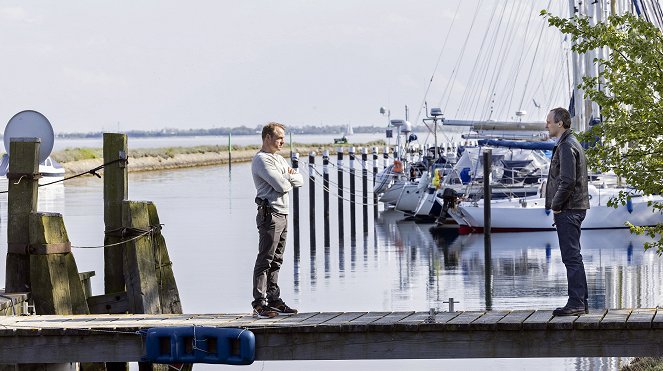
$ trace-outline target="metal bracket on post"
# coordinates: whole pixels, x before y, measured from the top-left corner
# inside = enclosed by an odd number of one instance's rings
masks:
[[[448,303],[449,305],[449,312],[451,313],[455,312],[454,308],[454,304],[457,303],[461,303],[458,301],[454,301],[454,298],[452,297],[450,297],[448,301],[443,301],[443,303]]]
[[[119,167],[122,168],[126,167],[127,162],[128,158],[126,152],[124,151],[118,151],[118,158],[124,161],[119,161]]]

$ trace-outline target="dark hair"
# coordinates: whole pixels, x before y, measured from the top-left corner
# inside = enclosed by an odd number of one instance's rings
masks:
[[[272,136],[275,134],[276,128],[280,128],[285,131],[285,127],[283,124],[275,122],[270,122],[264,126],[262,130],[262,138],[264,140],[268,134]]]
[[[552,113],[553,111],[553,118],[555,123],[560,122],[562,122],[562,124],[565,129],[569,129],[571,126],[571,119],[569,111],[564,108],[560,107],[551,110]]]

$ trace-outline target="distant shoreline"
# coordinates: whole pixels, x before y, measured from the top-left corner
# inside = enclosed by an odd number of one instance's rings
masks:
[[[228,146],[200,146],[196,147],[175,147],[129,150],[128,172],[152,171],[228,164],[229,162],[238,163],[250,161],[258,150],[259,146],[234,146],[229,157]],[[77,148],[54,152],[51,157],[61,163],[65,170],[65,175],[69,176],[85,172],[103,164],[102,149],[84,149]],[[334,156],[337,147],[371,148],[377,146],[381,153],[385,144],[382,140],[368,143],[352,143],[340,145],[328,144],[293,144],[293,152],[300,153],[300,157],[306,156],[310,152],[315,152],[319,154],[327,149]],[[290,146],[283,148],[280,154],[286,158],[290,157]]]

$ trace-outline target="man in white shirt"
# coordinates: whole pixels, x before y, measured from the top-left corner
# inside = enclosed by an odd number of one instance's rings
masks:
[[[280,289],[278,285],[278,277],[283,258],[287,234],[287,220],[289,208],[289,190],[303,185],[303,177],[295,170],[291,168],[283,157],[278,154],[284,144],[285,134],[285,126],[279,123],[271,122],[263,127],[262,134],[262,148],[254,157],[252,161],[252,173],[255,186],[257,191],[256,202],[258,209],[256,220],[259,233],[259,250],[255,264],[253,278],[253,300],[252,304],[254,315],[260,318],[272,318],[278,315],[289,315],[297,313],[296,309],[290,308],[280,297]]]

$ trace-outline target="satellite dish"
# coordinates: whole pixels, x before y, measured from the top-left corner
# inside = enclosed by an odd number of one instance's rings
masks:
[[[41,142],[40,144],[39,163],[44,162],[51,152],[54,144],[54,133],[51,125],[49,121],[45,116],[38,112],[33,110],[26,110],[16,114],[11,118],[6,126],[4,133],[4,146],[8,155],[10,151],[10,144],[11,138],[40,138]]]

